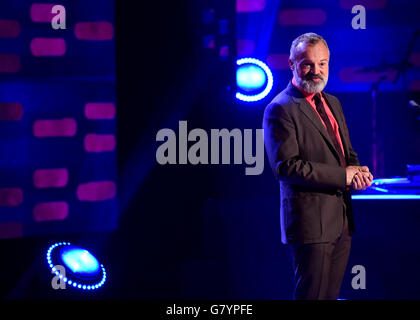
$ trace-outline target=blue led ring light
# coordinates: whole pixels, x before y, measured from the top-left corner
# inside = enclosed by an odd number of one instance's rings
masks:
[[[248,102],[253,102],[258,101],[264,98],[271,90],[273,86],[273,77],[271,71],[267,65],[261,61],[257,59],[253,58],[244,58],[237,60],[237,65],[240,66],[246,64],[255,65],[260,68],[264,71],[267,78],[266,85],[263,91],[257,94],[253,95],[247,95],[240,92],[236,92],[236,98],[243,101]]]
[[[88,250],[78,247],[72,245],[68,242],[60,242],[52,245],[47,251],[46,257],[48,265],[52,272],[67,284],[77,289],[86,290],[95,290],[101,287],[106,282],[106,271],[104,267]],[[66,273],[64,277],[55,267],[56,265],[61,265],[65,267]]]

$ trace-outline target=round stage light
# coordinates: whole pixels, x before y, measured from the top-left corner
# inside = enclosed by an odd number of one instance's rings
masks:
[[[94,275],[98,274],[100,270],[99,267],[99,263],[97,259],[88,251],[84,249],[71,246],[66,247],[61,250],[61,257],[66,266],[68,266],[73,273],[79,274],[90,275]]]
[[[267,77],[265,73],[261,68],[254,65],[243,65],[238,67],[236,76],[237,78],[237,85],[246,91],[260,90],[265,85]]]
[[[70,286],[83,290],[94,290],[99,288],[106,282],[106,271],[104,267],[92,253],[85,249],[77,246],[72,245],[68,242],[59,242],[49,247],[47,251],[46,257],[48,265],[52,272]],[[55,267],[60,266],[64,267],[65,273],[64,275]]]
[[[244,58],[237,60],[237,69],[236,76],[237,86],[239,90],[236,94],[236,98],[242,101],[253,102],[263,99],[271,90],[273,86],[273,77],[271,71],[267,65],[258,59],[252,58]]]

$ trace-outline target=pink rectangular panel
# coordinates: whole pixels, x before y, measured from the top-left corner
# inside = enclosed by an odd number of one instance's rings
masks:
[[[228,57],[229,55],[229,47],[227,46],[221,46],[219,49],[219,56],[222,57]]]
[[[14,73],[19,71],[21,67],[20,58],[18,55],[14,54],[0,54],[0,72],[7,73]]]
[[[80,184],[77,189],[77,196],[79,200],[84,201],[101,201],[111,199],[116,196],[116,184],[112,181],[95,181],[97,182],[92,182]]]
[[[256,12],[265,10],[266,2],[265,0],[236,0],[236,10],[238,13],[245,12]]]
[[[115,150],[116,146],[116,142],[115,135],[106,134],[88,134],[85,136],[84,143],[84,147],[87,152],[107,152]]]
[[[101,103],[87,103],[85,106],[85,115],[87,119],[101,120],[102,119],[114,119],[116,113],[116,109],[114,103],[108,103],[105,102]]]
[[[269,67],[274,70],[286,70],[290,68],[289,65],[288,61],[289,57],[289,54],[283,53],[285,54],[269,54],[266,61]]]
[[[387,0],[340,0],[340,7],[346,10],[350,10],[356,5],[362,5],[367,9],[376,10],[385,8],[387,3]]]
[[[21,104],[22,103],[12,102],[0,102],[0,121],[20,121],[23,115],[23,108]]]
[[[21,205],[23,201],[23,190],[20,188],[1,188],[0,191],[0,206],[11,207],[13,207]]]
[[[35,22],[51,22],[55,14],[51,13],[52,9],[56,4],[42,3],[35,3],[31,5],[30,12],[30,16],[32,21]]]
[[[15,38],[19,36],[21,30],[20,29],[20,25],[18,21],[14,20],[0,20],[0,38]]]
[[[412,65],[416,67],[420,66],[420,52],[413,52],[410,56],[409,61]]]
[[[75,135],[77,130],[77,124],[75,119],[71,118],[65,118],[58,120],[35,120],[33,127],[33,133],[35,137],[70,137]]]
[[[279,12],[278,21],[280,25],[289,26],[317,26],[321,25],[325,23],[327,18],[326,13],[323,9],[284,9]]]
[[[68,182],[69,177],[67,169],[39,169],[34,171],[33,180],[34,186],[37,188],[57,188],[66,186]]]
[[[237,52],[238,56],[244,57],[251,56],[254,54],[255,48],[255,43],[253,40],[241,39],[237,39]]]
[[[409,90],[412,91],[420,91],[420,80],[412,80],[409,85]]]
[[[46,221],[59,220],[63,220],[67,218],[69,211],[69,206],[67,202],[61,201],[63,202],[54,202],[38,203],[34,206],[33,211],[33,216],[35,221],[39,222]]]
[[[18,222],[3,222],[5,223],[0,223],[0,239],[13,238],[15,238],[22,237],[23,233],[23,231],[22,224]]]
[[[75,30],[75,37],[80,40],[95,40],[99,41],[104,40],[109,40],[113,39],[114,35],[114,28],[112,23],[105,21],[99,21],[97,22],[82,22],[76,23]]]
[[[396,70],[390,70],[386,72],[363,72],[363,67],[345,67],[340,70],[339,75],[341,81],[347,83],[361,83],[374,82],[378,81],[381,77],[385,77],[382,81],[391,81],[395,78],[396,74]]]
[[[33,38],[30,44],[31,53],[37,57],[46,56],[63,56],[66,52],[66,43],[64,39],[60,38]]]
[[[208,49],[214,49],[216,45],[215,38],[214,40],[214,35],[204,35],[203,37],[202,35],[202,40],[203,48]]]

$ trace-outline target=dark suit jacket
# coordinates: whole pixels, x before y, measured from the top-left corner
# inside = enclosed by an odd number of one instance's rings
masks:
[[[343,222],[343,207],[348,218],[351,231],[355,231],[350,192],[346,186],[346,169],[340,166],[339,157],[326,129],[319,117],[297,88],[290,82],[287,88],[275,97],[265,110],[263,119],[264,139],[269,161],[274,173],[280,184],[281,210],[280,214],[282,239],[282,243],[306,243],[327,242],[336,239],[342,230]],[[360,165],[357,156],[351,145],[348,130],[340,103],[336,97],[322,92],[324,98],[331,110],[339,126],[347,165]]]

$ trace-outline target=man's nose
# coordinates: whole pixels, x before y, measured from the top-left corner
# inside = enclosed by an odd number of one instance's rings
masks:
[[[318,75],[320,74],[320,70],[319,65],[318,67],[315,63],[312,68],[312,72],[314,75]]]

